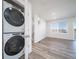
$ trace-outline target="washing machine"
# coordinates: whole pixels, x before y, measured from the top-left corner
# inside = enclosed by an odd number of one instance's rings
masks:
[[[21,57],[25,54],[24,51],[25,46],[24,48],[25,44],[24,41],[25,41],[24,37],[24,33],[11,33],[7,34],[3,34],[4,43],[3,46],[3,58],[6,59],[20,59],[25,57]]]
[[[4,33],[11,32],[9,33],[16,32],[24,32],[24,12],[22,12],[20,8],[16,8],[18,7],[12,5],[9,3],[5,1],[3,1],[3,31]]]

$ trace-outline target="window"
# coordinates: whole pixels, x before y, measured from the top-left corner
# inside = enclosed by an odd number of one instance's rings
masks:
[[[50,30],[50,31],[55,32],[63,33],[67,33],[67,21],[66,20],[62,20],[64,21],[53,23],[49,24]]]
[[[60,33],[67,33],[67,24],[66,26],[67,22],[65,19],[64,21],[60,22],[59,23],[59,27],[58,25],[59,28],[58,29]]]
[[[58,30],[57,31],[58,27],[58,23],[53,23],[55,24],[50,24],[50,28],[53,32],[57,32]]]

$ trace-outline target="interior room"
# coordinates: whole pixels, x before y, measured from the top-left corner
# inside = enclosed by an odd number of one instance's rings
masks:
[[[29,0],[29,2],[30,2],[32,6],[32,10],[33,24],[33,35],[34,39],[32,40],[33,42],[32,47],[32,51],[29,55],[29,58],[32,59],[76,59],[75,55],[76,55],[75,49],[76,45],[75,47],[76,35],[76,1],[74,0]]]
[[[3,0],[3,30],[3,37],[4,41],[3,48],[4,59],[76,59],[76,0]]]

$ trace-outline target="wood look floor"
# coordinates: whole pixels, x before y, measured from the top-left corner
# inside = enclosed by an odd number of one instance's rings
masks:
[[[76,59],[76,54],[75,49],[76,51],[75,44],[76,44],[74,40],[66,40],[62,39],[50,38],[46,38],[41,41],[37,43],[33,44],[33,49],[32,53],[29,54],[29,59]]]

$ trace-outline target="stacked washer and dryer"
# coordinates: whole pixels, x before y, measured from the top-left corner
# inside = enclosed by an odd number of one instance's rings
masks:
[[[20,9],[5,1],[3,1],[3,55],[4,59],[21,59],[21,56],[24,55],[24,44],[25,46],[24,40],[25,42],[24,35],[24,30],[25,32],[24,27],[24,13],[20,10],[22,9]]]

